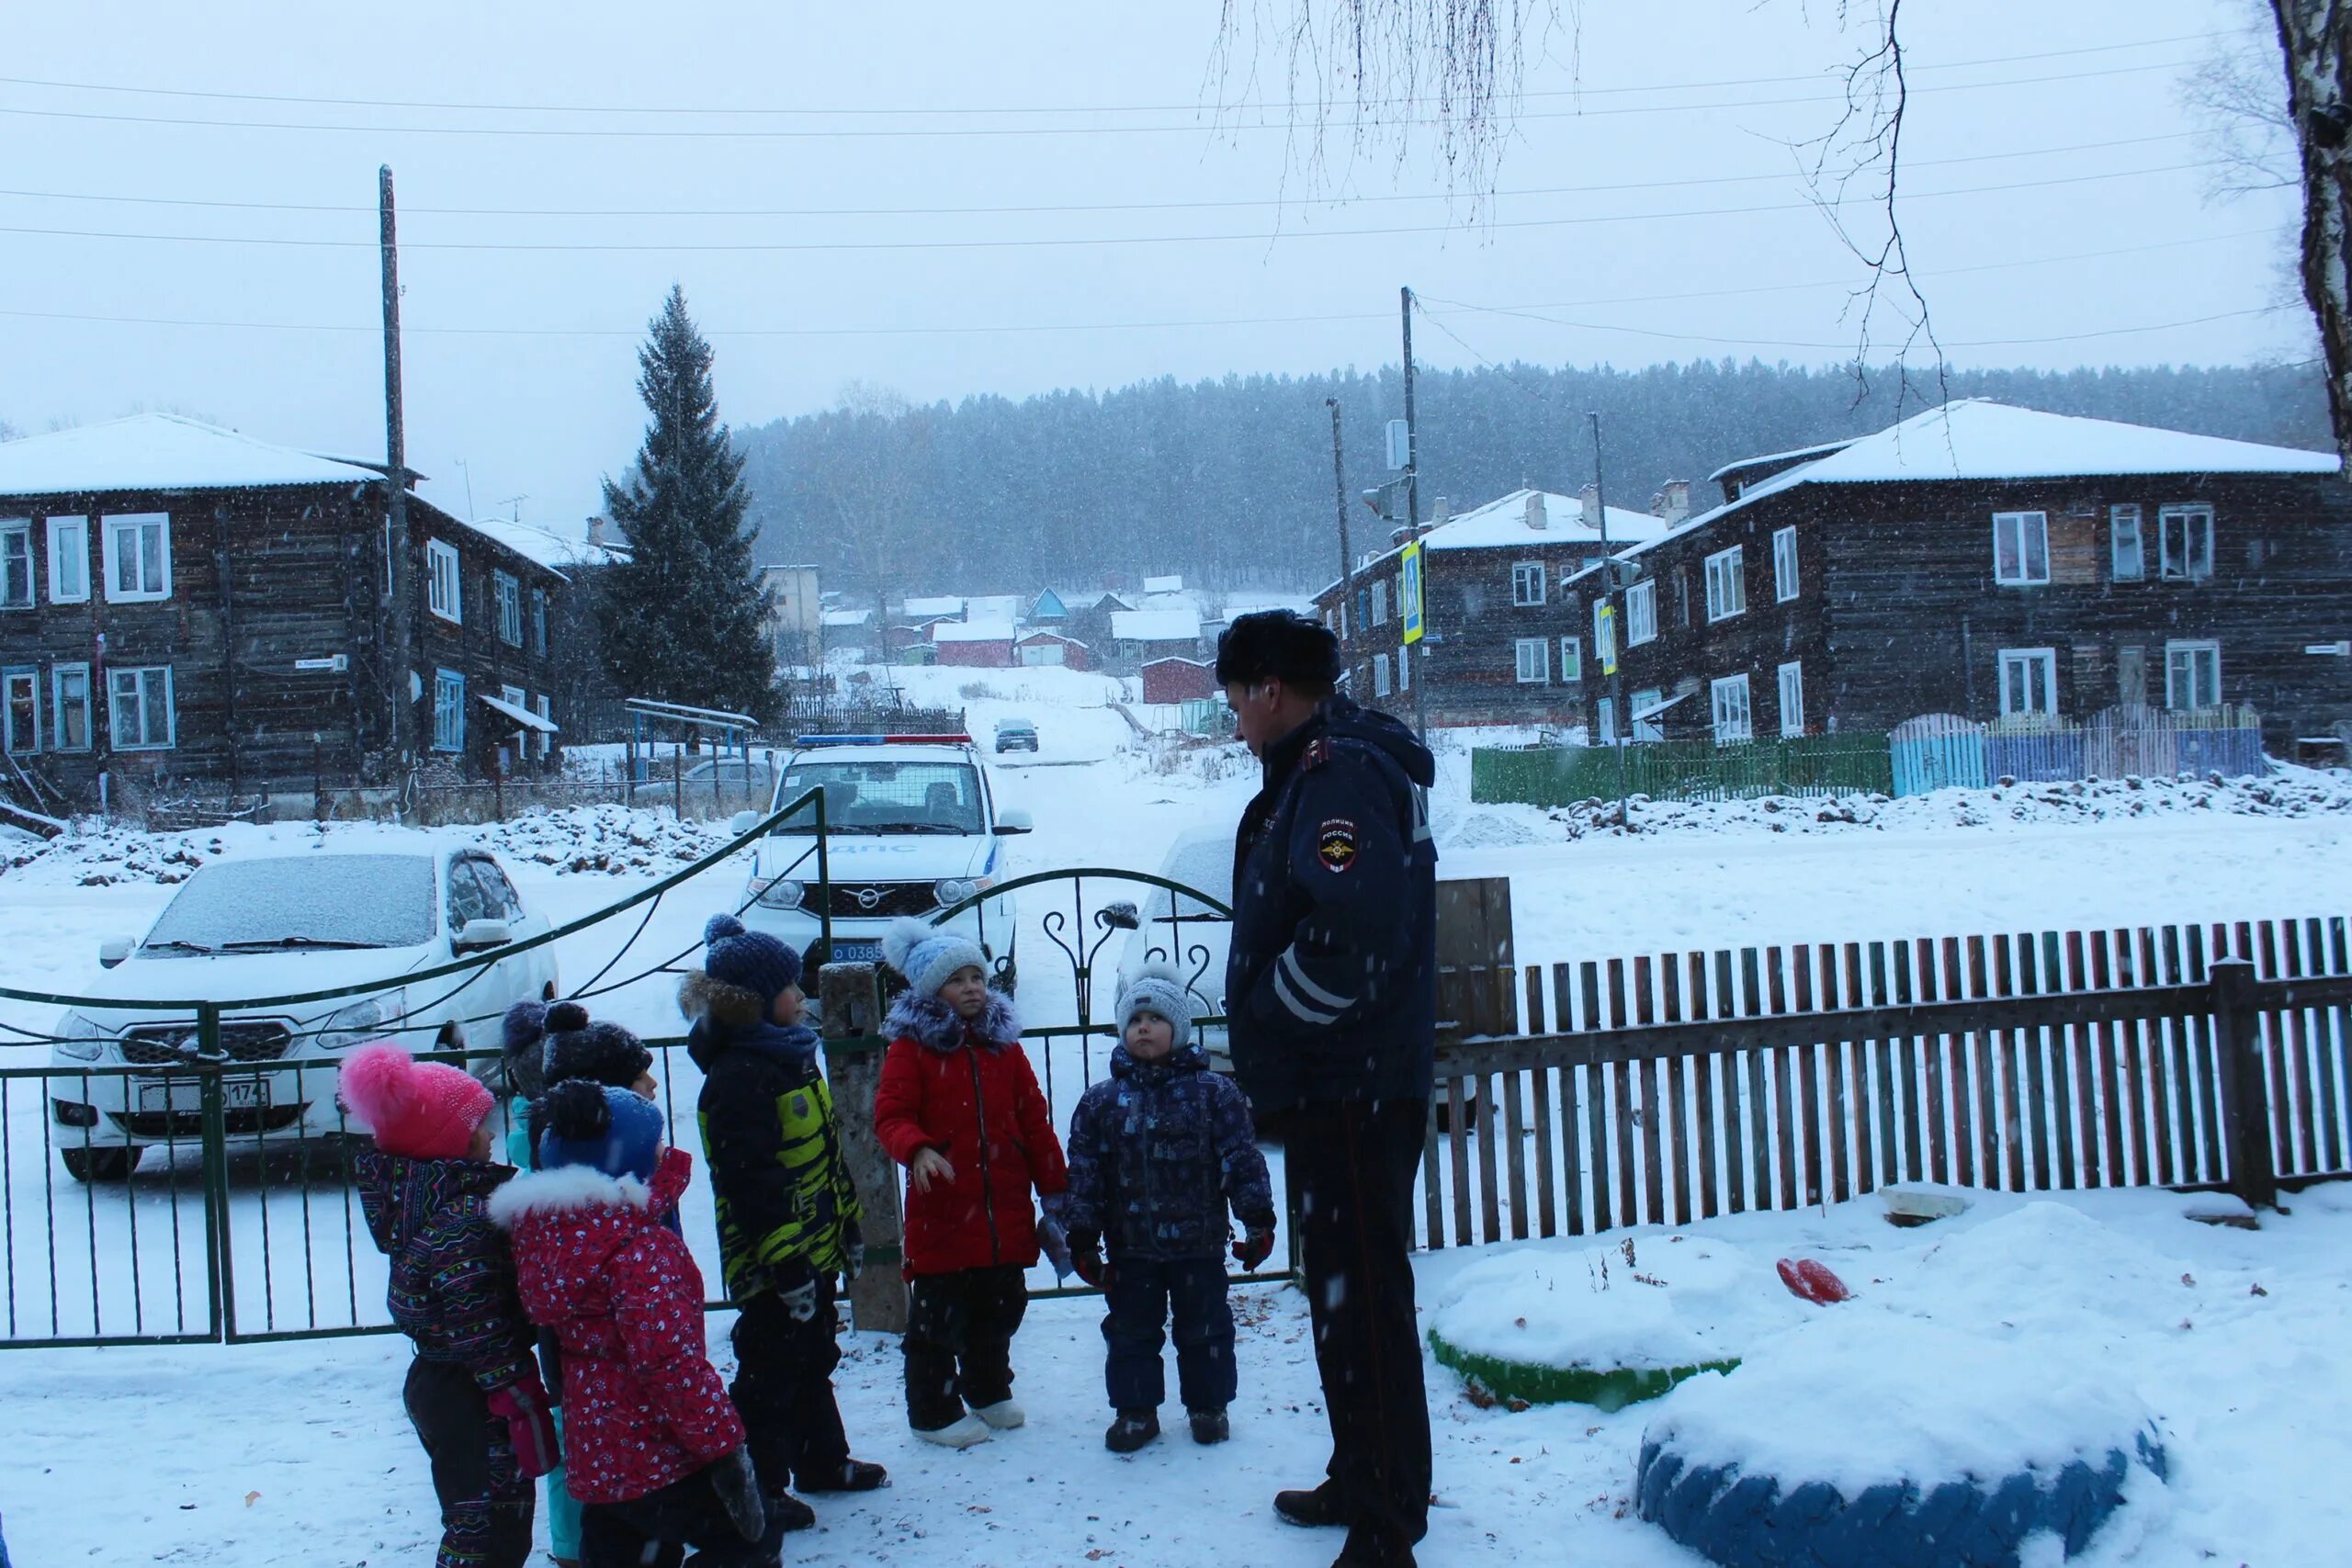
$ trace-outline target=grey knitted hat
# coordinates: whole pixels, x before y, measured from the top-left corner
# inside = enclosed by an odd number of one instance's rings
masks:
[[[1172,1030],[1172,1050],[1182,1052],[1192,1040],[1196,1005],[1178,971],[1165,963],[1147,964],[1121,989],[1116,1016],[1122,1037],[1128,1023],[1139,1012],[1149,1012],[1167,1020]]]

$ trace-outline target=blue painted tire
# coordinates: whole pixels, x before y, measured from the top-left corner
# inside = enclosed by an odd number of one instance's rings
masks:
[[[1744,1472],[1737,1465],[1691,1465],[1669,1445],[1645,1438],[1637,1466],[1636,1511],[1679,1543],[1724,1568],[2017,1568],[2023,1541],[2044,1530],[2061,1539],[2066,1557],[2075,1556],[2123,1500],[2123,1486],[2134,1462],[2164,1478],[2167,1456],[2152,1426],[2132,1436],[2130,1448],[2111,1448],[2097,1465],[2079,1458],[2054,1472],[2029,1468],[2000,1477],[1877,1484],[1849,1499],[1826,1482],[1812,1481],[1785,1489],[1775,1477]]]

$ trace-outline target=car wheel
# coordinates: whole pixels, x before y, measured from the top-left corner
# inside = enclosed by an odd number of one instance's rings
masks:
[[[68,1175],[82,1183],[126,1181],[134,1168],[140,1150],[125,1147],[88,1147],[60,1150]]]

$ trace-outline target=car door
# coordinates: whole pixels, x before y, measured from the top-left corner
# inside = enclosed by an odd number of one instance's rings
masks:
[[[487,918],[505,919],[516,943],[543,933],[549,928],[545,918],[532,913],[503,867],[490,855],[469,856],[471,872],[482,890],[486,907],[492,911]],[[499,986],[502,1010],[515,1000],[542,998],[555,990],[558,978],[551,943],[516,953],[507,953],[493,967],[492,982]]]

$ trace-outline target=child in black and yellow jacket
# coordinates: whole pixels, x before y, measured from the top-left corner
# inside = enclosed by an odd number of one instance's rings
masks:
[[[682,983],[680,1007],[691,1022],[688,1052],[706,1076],[697,1106],[715,1196],[725,1280],[741,1313],[732,1335],[739,1370],[729,1392],[748,1428],[747,1447],[765,1495],[777,1498],[789,1481],[808,1494],[870,1490],[888,1483],[883,1466],[852,1459],[831,1381],[841,1354],[835,1342],[837,1276],[862,1268],[861,1210],[842,1155],[830,1089],[817,1064],[818,1036],[802,1021],[799,957],[789,945],[720,914],[706,926],[706,971]],[[779,1498],[794,1527],[813,1523],[813,1514],[792,1499]]]

